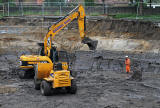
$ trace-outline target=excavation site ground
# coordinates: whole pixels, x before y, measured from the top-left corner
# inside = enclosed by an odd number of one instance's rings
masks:
[[[98,40],[98,45],[96,51],[91,51],[86,45],[82,44],[80,38],[78,30],[77,20],[74,21],[56,35],[53,42],[57,49],[67,51],[69,56],[70,68],[74,73],[75,79],[76,77],[78,89],[76,94],[69,94],[64,90],[59,91],[49,96],[42,96],[39,90],[35,90],[33,87],[33,78],[21,79],[17,75],[20,70],[19,65],[19,57],[23,54],[38,54],[39,47],[36,43],[43,42],[43,39],[48,30],[48,27],[54,23],[58,18],[4,18],[0,19],[0,91],[0,108],[45,108],[43,107],[50,108],[160,108],[160,57],[159,51],[160,49],[160,31],[159,22],[153,22],[137,20],[118,20],[92,17],[87,19],[87,31],[86,35],[92,39]],[[131,60],[131,73],[126,74],[124,61],[127,54]],[[134,72],[137,67],[142,74],[142,79],[136,78],[132,78]]]

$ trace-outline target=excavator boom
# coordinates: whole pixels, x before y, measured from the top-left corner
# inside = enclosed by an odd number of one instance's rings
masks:
[[[89,37],[86,37],[86,22],[85,11],[82,5],[79,5],[69,13],[54,24],[50,27],[48,32],[44,38],[44,43],[39,43],[37,44],[41,46],[40,54],[38,55],[21,55],[20,59],[21,65],[20,64],[21,69],[33,69],[33,67],[37,64],[42,62],[46,62],[50,64],[53,64],[60,61],[57,60],[61,57],[59,57],[59,52],[56,51],[56,48],[52,47],[52,41],[57,33],[72,21],[77,18],[78,22],[79,30],[81,41],[82,43],[87,44],[90,50],[95,50],[98,42],[96,41],[91,40]],[[26,74],[23,74],[23,78],[25,75]],[[66,63],[61,63],[64,64]]]
[[[52,40],[53,40],[55,35],[62,29],[72,21],[76,18],[78,18],[78,21],[79,31],[82,43],[87,44],[90,50],[95,50],[97,46],[98,41],[94,41],[90,39],[91,38],[85,36],[86,26],[86,22],[85,11],[82,5],[80,5],[78,6],[65,16],[57,22],[51,26],[49,30],[44,39],[44,54],[49,57],[50,56],[50,52],[52,45]]]

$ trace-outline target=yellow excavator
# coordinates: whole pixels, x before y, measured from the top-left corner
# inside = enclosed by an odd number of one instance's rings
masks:
[[[38,55],[21,55],[20,60],[20,68],[23,70],[29,70],[34,69],[34,88],[38,90],[40,89],[42,94],[43,95],[47,96],[51,94],[54,90],[64,88],[70,93],[71,93],[75,94],[77,89],[75,80],[73,77],[69,68],[67,57],[67,55],[64,51],[60,51],[58,52],[55,47],[52,46],[52,41],[57,33],[61,30],[72,21],[77,18],[78,21],[79,31],[82,43],[87,44],[90,50],[95,50],[97,46],[98,41],[92,40],[88,37],[87,38],[85,34],[86,28],[86,22],[85,11],[82,5],[79,5],[69,13],[57,22],[51,26],[49,30],[44,39],[44,43],[39,43],[39,44],[41,47],[40,54]],[[24,78],[27,73],[31,71],[20,71],[19,73],[19,77],[22,78]],[[64,58],[66,59],[61,59]]]

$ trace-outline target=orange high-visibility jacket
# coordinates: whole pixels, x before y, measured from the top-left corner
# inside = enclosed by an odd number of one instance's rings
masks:
[[[130,66],[130,59],[128,57],[125,61],[125,64],[129,66]]]
[[[126,67],[126,72],[130,72],[130,59],[128,57],[125,61]]]

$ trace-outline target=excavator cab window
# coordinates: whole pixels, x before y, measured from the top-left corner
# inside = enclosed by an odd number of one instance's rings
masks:
[[[45,47],[41,46],[39,52],[40,57],[41,56],[45,56],[44,52],[44,48]]]
[[[53,63],[58,62],[58,50],[57,52],[56,47],[52,47],[51,49],[50,58],[51,59]],[[40,57],[41,56],[45,56],[44,52],[44,48],[45,47],[41,46],[39,52]]]
[[[50,56],[51,54],[50,59],[51,59],[53,63],[58,62],[59,59],[58,54],[58,50],[57,52],[56,47],[52,47],[51,49],[51,53]]]
[[[59,70],[63,70],[62,65],[62,63],[55,63],[53,69],[54,67],[54,70],[58,71]]]

